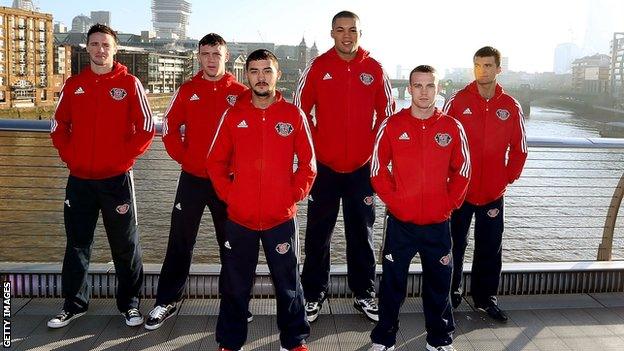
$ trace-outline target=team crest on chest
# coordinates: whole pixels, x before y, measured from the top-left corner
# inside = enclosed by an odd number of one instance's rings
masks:
[[[435,137],[435,140],[437,144],[443,147],[445,147],[449,145],[452,139],[452,137],[447,133],[437,133]]]
[[[227,102],[230,106],[234,106],[237,100],[237,96],[235,95],[228,95],[226,98]]]
[[[498,118],[504,121],[508,119],[510,115],[510,113],[508,110],[504,109],[497,109],[496,114]]]
[[[120,88],[113,88],[110,90],[110,94],[113,99],[119,101],[125,98],[127,94],[127,93],[124,89]]]
[[[367,73],[361,73],[360,75],[360,79],[364,85],[370,85],[373,83],[374,79],[372,75]]]
[[[293,128],[292,124],[283,122],[278,122],[275,127],[275,128],[277,132],[280,136],[286,137],[292,133],[293,129]]]

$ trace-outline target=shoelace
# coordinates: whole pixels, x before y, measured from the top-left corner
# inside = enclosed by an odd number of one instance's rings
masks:
[[[374,298],[367,298],[359,301],[363,301],[366,308],[375,309],[377,309],[377,305]]]
[[[157,306],[150,312],[150,317],[153,318],[157,319],[161,319],[167,311],[167,307]]]
[[[305,309],[307,310],[311,310],[309,311],[316,309],[318,305],[318,302],[308,302],[307,304],[306,302]]]
[[[132,308],[134,309],[130,309],[127,314],[129,318],[140,317],[140,313],[139,313],[138,309]]]
[[[59,319],[57,320],[61,321],[63,320],[70,314],[64,310],[63,309],[60,313],[55,316],[55,319]]]

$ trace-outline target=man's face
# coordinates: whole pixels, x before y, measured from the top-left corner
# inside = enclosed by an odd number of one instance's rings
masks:
[[[117,51],[117,46],[113,37],[109,34],[97,32],[91,34],[88,39],[87,50],[92,63],[98,66],[112,66],[114,56]]]
[[[478,84],[490,84],[495,82],[497,75],[501,72],[501,68],[497,66],[494,56],[481,57],[477,56],[473,60],[474,65],[473,67],[475,78]]]
[[[340,53],[344,55],[352,55],[358,50],[361,33],[358,21],[352,18],[337,18],[331,31],[331,36],[334,40],[335,49]]]
[[[246,72],[248,81],[253,93],[257,96],[263,97],[272,95],[276,89],[277,80],[280,78],[281,74],[276,65],[272,60],[267,59],[265,60],[258,60],[250,61]]]
[[[412,97],[412,105],[422,109],[427,109],[433,106],[435,102],[435,98],[438,91],[438,79],[435,74],[426,72],[415,72],[411,75],[410,80],[409,91]]]
[[[199,58],[200,64],[206,78],[216,80],[221,78],[225,73],[225,64],[229,58],[229,53],[226,46],[222,45],[202,45],[199,49]]]

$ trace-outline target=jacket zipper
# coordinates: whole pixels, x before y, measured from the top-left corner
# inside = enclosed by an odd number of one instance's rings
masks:
[[[419,154],[420,156],[420,203],[421,201],[420,208],[420,213],[422,213],[424,209],[424,191],[425,193],[424,184],[424,169],[425,165],[424,158],[424,147],[425,129],[425,125],[424,120],[420,120],[421,125],[420,146]],[[419,221],[422,221],[422,218],[419,218]]]
[[[96,106],[95,111],[96,111],[94,120],[93,131],[93,135],[91,149],[92,153],[90,163],[90,173],[93,178],[94,176],[94,161],[96,153],[95,149],[97,144],[96,140],[97,128],[97,123],[99,118],[101,101],[101,95],[99,91],[99,79],[96,78],[94,88],[96,99]]]
[[[348,133],[349,135],[350,109],[350,105],[352,97],[351,88],[351,82],[352,76],[349,62],[347,65],[347,89],[346,93],[347,99],[347,108],[344,128],[345,132],[344,149],[344,163],[346,164],[348,161],[348,152],[349,138]]]
[[[261,127],[261,156],[259,184],[259,197],[258,201],[259,207],[258,205],[259,216],[260,230],[264,230],[264,224],[262,220],[262,187],[263,189],[262,181],[262,177],[264,169],[265,142],[265,132],[266,110],[264,109],[262,110]]]

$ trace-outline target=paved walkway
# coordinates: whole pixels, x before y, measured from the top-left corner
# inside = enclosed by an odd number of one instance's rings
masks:
[[[482,351],[491,350],[609,350],[624,351],[624,293],[609,294],[542,295],[501,297],[499,304],[509,312],[510,320],[505,324],[495,323],[476,311],[465,301],[455,315],[457,327],[454,344],[459,351],[472,350]],[[88,313],[65,328],[53,331],[46,326],[47,319],[59,311],[61,299],[12,299],[12,350],[216,350],[214,335],[218,300],[187,300],[182,305],[179,314],[166,322],[160,329],[150,332],[141,327],[128,328],[116,310],[114,300],[93,300]],[[354,351],[365,351],[369,345],[369,334],[373,324],[354,312],[349,299],[332,299],[325,305],[322,316],[313,324],[309,345],[311,350]],[[274,314],[275,306],[272,300],[254,300],[250,308],[256,317],[250,325],[248,340],[245,350],[276,351],[280,349]],[[424,350],[426,345],[421,299],[410,299],[404,304],[397,350]],[[141,309],[146,314],[154,300],[144,300]]]

